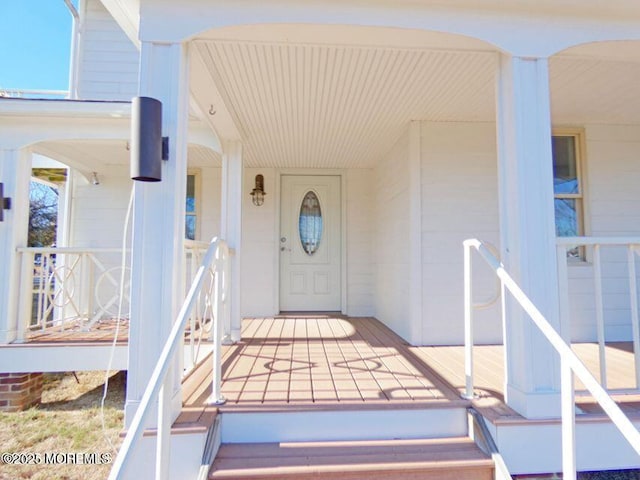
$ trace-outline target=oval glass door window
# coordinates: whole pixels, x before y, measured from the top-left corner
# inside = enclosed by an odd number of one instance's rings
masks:
[[[299,235],[303,250],[310,256],[314,254],[318,249],[321,241],[323,230],[323,222],[322,213],[319,200],[317,196],[313,191],[308,191],[304,197],[300,208],[299,221]]]

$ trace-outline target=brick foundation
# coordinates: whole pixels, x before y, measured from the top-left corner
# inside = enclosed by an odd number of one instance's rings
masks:
[[[12,412],[21,411],[40,403],[43,386],[43,373],[0,373],[0,411],[7,412]]]

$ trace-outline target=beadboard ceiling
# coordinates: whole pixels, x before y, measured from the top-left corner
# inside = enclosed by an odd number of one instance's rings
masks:
[[[421,48],[413,46],[342,45],[234,40],[226,39],[196,41],[194,50],[204,64],[243,140],[246,166],[280,167],[353,168],[372,166],[388,151],[411,120],[489,122],[495,121],[495,74],[498,55],[484,47],[476,49]],[[578,48],[552,58],[550,64],[553,121],[555,125],[581,125],[587,123],[640,124],[640,61],[638,44],[621,42],[614,46]]]
[[[47,141],[36,145],[34,149],[37,153],[54,158],[73,167],[77,168],[85,173],[95,171],[99,174],[106,174],[109,169],[129,167],[130,155],[126,140],[65,140],[63,141]],[[221,155],[206,147],[192,144],[188,146],[188,167],[215,166],[221,166]]]
[[[494,117],[494,79],[496,58],[493,53],[347,46],[293,45],[223,41],[202,43],[197,46],[245,142],[246,165],[250,166],[334,168],[339,167],[369,167],[390,148],[410,120],[427,118],[437,121],[450,121],[462,118],[468,121],[491,121]]]
[[[589,58],[567,55],[552,58],[550,62],[550,76],[552,117],[555,124],[567,124],[582,125],[588,123],[613,124],[640,124],[640,61],[616,60],[597,58]],[[640,51],[640,43],[635,47]]]

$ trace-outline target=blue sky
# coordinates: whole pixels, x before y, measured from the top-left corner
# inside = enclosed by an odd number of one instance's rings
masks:
[[[0,0],[1,6],[0,13],[0,89],[31,89],[68,90],[70,42],[71,38],[72,18],[63,0]]]

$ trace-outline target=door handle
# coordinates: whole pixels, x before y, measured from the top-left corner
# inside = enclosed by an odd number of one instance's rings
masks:
[[[280,249],[281,252],[288,251],[290,252],[292,250],[289,248],[287,248],[283,246],[281,246]]]

